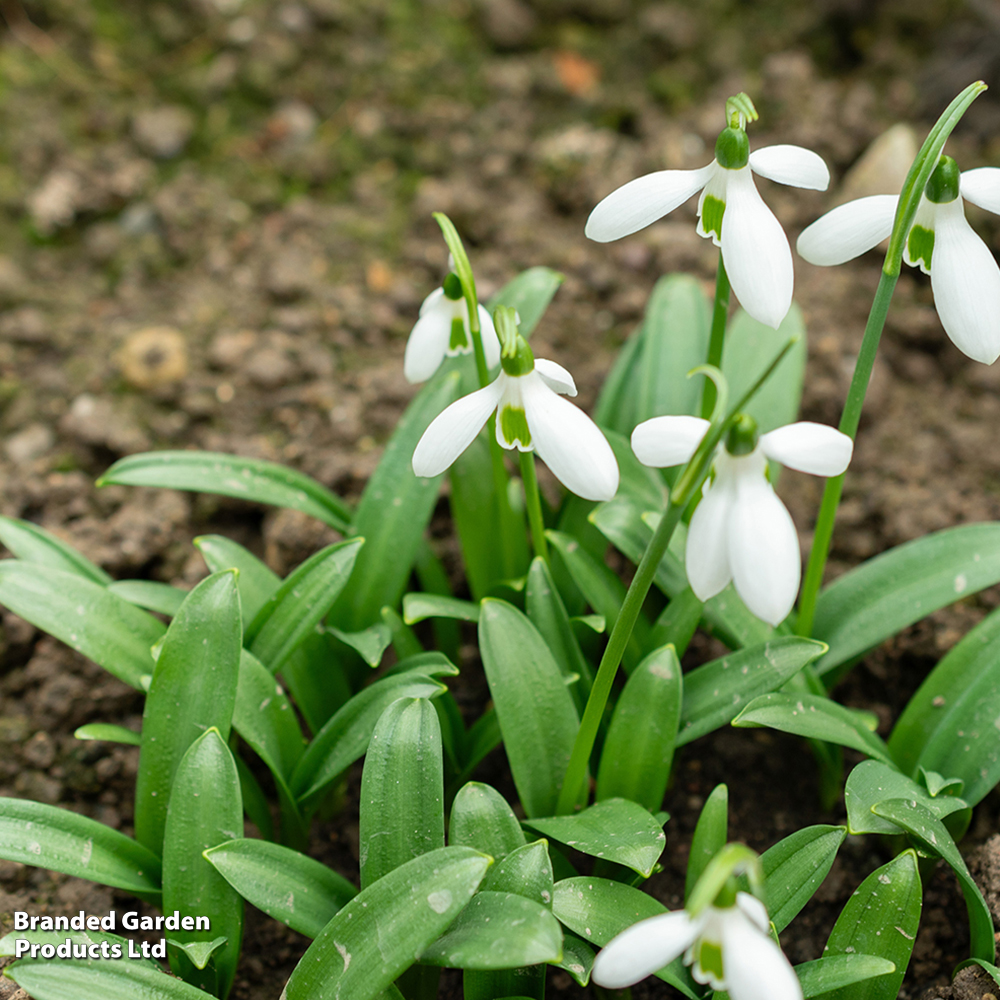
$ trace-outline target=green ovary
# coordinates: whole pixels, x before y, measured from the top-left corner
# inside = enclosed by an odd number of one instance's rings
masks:
[[[908,255],[914,266],[923,258],[925,270],[930,271],[935,238],[934,231],[914,224],[910,232],[907,243]]]
[[[467,349],[469,345],[463,320],[460,318],[452,318],[451,329],[449,344],[449,350],[454,351],[462,351]]]
[[[524,410],[505,405],[500,415],[500,422],[501,432],[505,441],[512,446],[517,442],[527,449],[531,444],[531,435]]]
[[[723,217],[726,206],[725,202],[711,195],[706,195],[702,204],[701,222],[703,231],[707,234],[714,232],[721,241],[721,230]]]

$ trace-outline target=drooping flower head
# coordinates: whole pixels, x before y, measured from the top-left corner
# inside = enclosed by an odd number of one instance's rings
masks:
[[[685,559],[688,580],[696,596],[704,602],[722,591],[731,580],[750,612],[775,627],[792,611],[802,573],[798,537],[790,515],[767,479],[767,459],[813,475],[834,476],[846,470],[854,447],[851,439],[834,428],[810,422],[797,422],[759,436],[754,420],[742,414],[715,457],[712,478],[690,522]],[[667,468],[690,460],[709,427],[709,421],[689,416],[659,416],[637,425],[631,439],[633,451],[644,465]]]
[[[974,360],[990,365],[1000,354],[1000,270],[992,253],[965,220],[963,197],[986,210],[1000,214],[1000,168],[984,167],[961,173],[952,157],[942,156],[927,184],[905,243],[904,260],[929,275],[935,303],[944,331],[962,352]],[[899,196],[877,195],[852,201],[832,210],[804,230],[797,242],[798,253],[810,263],[827,266],[846,262],[873,248],[892,233]]]
[[[615,494],[620,476],[612,449],[598,428],[582,410],[561,397],[578,393],[570,373],[553,361],[536,359],[526,341],[517,332],[514,311],[502,306],[497,308],[497,325],[504,337],[500,374],[493,383],[466,396],[449,406],[430,424],[415,449],[412,462],[415,475],[432,478],[447,469],[472,442],[493,411],[497,410],[496,437],[502,448],[535,451],[567,489],[588,500],[608,500]]]
[[[753,181],[752,172],[783,184],[824,191],[829,183],[829,171],[821,158],[813,152],[795,145],[775,145],[750,152],[745,123],[758,117],[748,96],[743,93],[727,102],[727,126],[717,139],[714,162],[697,170],[663,170],[637,178],[608,195],[592,212],[584,229],[587,236],[598,242],[609,242],[629,235],[660,219],[700,191],[697,232],[719,246],[732,289],[745,310],[757,320],[777,329],[790,307],[793,288],[793,268],[790,247],[780,224],[762,200]]]

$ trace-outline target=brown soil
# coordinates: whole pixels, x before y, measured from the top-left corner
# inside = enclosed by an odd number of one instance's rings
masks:
[[[64,537],[113,574],[191,585],[207,572],[190,541],[206,531],[232,535],[283,573],[328,540],[329,532],[304,516],[213,497],[92,485],[116,457],[152,448],[193,446],[275,459],[302,469],[349,498],[357,496],[412,391],[402,376],[402,350],[422,297],[439,284],[447,257],[430,211],[447,211],[467,240],[483,298],[524,267],[545,263],[567,278],[535,337],[538,352],[572,369],[587,408],[659,274],[685,269],[711,286],[716,252],[695,234],[691,205],[623,243],[600,247],[583,239],[585,213],[617,184],[653,168],[702,166],[709,158],[727,94],[749,90],[762,113],[752,143],[795,142],[818,150],[832,166],[835,188],[871,141],[899,119],[925,127],[966,82],[997,77],[1000,34],[995,9],[981,2],[664,3],[623,0],[189,0],[172,4],[8,0],[0,43],[0,246],[0,513],[31,519]],[[927,531],[1000,516],[999,371],[966,360],[943,335],[923,276],[901,278],[875,372],[835,541],[831,574]],[[130,833],[137,750],[76,742],[71,732],[87,720],[139,725],[141,698],[91,664],[4,611],[0,636],[0,793],[60,804]],[[844,818],[817,805],[814,764],[796,740],[762,730],[721,731],[683,751],[665,806],[672,814],[663,871],[648,888],[672,907],[679,904],[687,849],[700,804],[719,780],[730,785],[731,835],[761,850],[801,826]],[[872,255],[837,270],[797,263],[797,292],[811,335],[804,417],[836,423],[880,266]],[[844,702],[878,712],[884,735],[934,661],[1000,600],[995,588],[933,615],[870,656],[838,690]],[[967,947],[966,914],[954,879],[939,870],[927,890],[922,928],[901,997],[981,997],[996,987],[973,971],[946,985]],[[858,882],[887,858],[876,840],[849,837],[824,887],[782,938],[792,961],[817,958],[836,915]],[[134,905],[106,888],[0,861],[0,927],[13,912],[100,912]],[[253,913],[234,999],[276,998],[306,940]],[[989,94],[975,105],[948,147],[964,168],[1000,162],[1000,104]],[[992,902],[1000,891],[996,793],[982,803],[964,844]],[[314,830],[313,853],[350,878],[356,873],[356,820],[350,809]],[[760,182],[762,193],[793,237],[836,198]],[[788,473],[780,487],[806,542],[822,485]],[[477,776],[508,788],[502,754],[494,753]],[[996,250],[996,218],[969,214]],[[552,996],[579,996],[565,975],[551,975]],[[635,989],[637,1000],[670,992],[655,981]],[[457,997],[458,976],[443,979]]]

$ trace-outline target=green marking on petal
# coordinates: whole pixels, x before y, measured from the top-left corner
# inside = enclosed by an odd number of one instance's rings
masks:
[[[461,318],[452,318],[451,329],[449,344],[449,351],[463,351],[468,349],[469,345],[464,323]]]
[[[908,256],[915,267],[922,258],[925,270],[930,271],[935,237],[934,231],[915,224],[909,233],[907,245]]]
[[[512,446],[517,442],[526,447],[531,446],[531,436],[524,410],[519,408],[515,408],[508,405],[503,408],[500,417],[501,433],[508,445]]]
[[[722,949],[720,944],[702,939],[697,944],[696,962],[701,971],[712,976],[718,982],[724,982]]]
[[[721,227],[726,205],[724,201],[712,195],[706,195],[703,202],[701,220],[703,230],[706,235],[713,232],[721,241]]]

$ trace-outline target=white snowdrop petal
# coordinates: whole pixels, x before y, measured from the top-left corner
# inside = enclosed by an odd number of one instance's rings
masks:
[[[595,983],[606,988],[621,989],[632,985],[662,968],[683,953],[695,940],[696,928],[686,912],[682,910],[656,916],[636,923],[615,937],[596,955],[591,978]]]
[[[701,442],[710,425],[709,421],[691,416],[661,416],[652,418],[636,426],[631,437],[631,445],[634,453],[641,463],[648,466],[666,468],[688,462]]]
[[[688,580],[696,596],[702,601],[706,601],[723,590],[732,578],[727,542],[728,532],[727,526],[733,509],[734,494],[732,479],[724,472],[717,472],[715,481],[707,490],[691,518],[686,544],[685,565]]]
[[[472,442],[499,401],[503,389],[502,376],[491,384],[460,399],[448,407],[432,421],[423,434],[413,454],[412,465],[415,476],[429,478],[439,474],[449,467]]]
[[[722,948],[726,983],[732,1000],[802,1000],[802,993],[798,978],[788,960],[770,937],[757,929],[748,919],[732,919],[724,924]]]
[[[830,211],[806,228],[799,237],[795,248],[801,257],[814,265],[829,266],[840,264],[859,256],[875,246],[891,234],[898,198],[894,195],[876,195],[849,202]]]
[[[931,267],[931,285],[937,310],[945,331],[958,348],[969,357],[985,364],[992,364],[1000,354],[1000,269],[991,252],[966,221],[960,197],[955,202],[938,206],[935,221],[935,237]]]
[[[676,208],[700,190],[709,179],[714,163],[698,170],[668,170],[655,172],[638,178],[613,191],[594,208],[585,226],[585,235],[596,242],[609,242],[629,235],[649,225]]]
[[[798,537],[790,515],[761,472],[753,470],[738,474],[732,514],[728,522],[728,554],[736,591],[752,613],[772,626],[776,626],[787,617],[793,606],[800,582],[801,569]]]
[[[491,316],[483,306],[478,306],[481,335],[487,367],[491,369],[500,364],[500,345]]]
[[[583,411],[551,390],[536,372],[522,378],[522,397],[525,414],[535,450],[560,482],[572,492],[585,499],[599,501],[611,499],[618,489],[619,471],[612,449],[601,431]]]
[[[765,935],[769,933],[770,922],[766,907],[763,902],[748,892],[738,892],[736,898],[736,904],[746,917],[750,919]]]
[[[994,167],[982,167],[961,173],[960,180],[960,192],[961,196],[979,207],[1000,215],[1000,168]]]
[[[760,148],[750,153],[749,162],[751,169],[760,176],[782,184],[815,190],[826,190],[829,184],[830,176],[827,166],[821,157],[811,150],[795,145],[782,144]]]
[[[555,392],[573,397],[577,395],[577,390],[571,374],[562,366],[555,362],[545,359],[535,358],[535,370],[547,386]]]
[[[404,355],[404,375],[411,384],[425,381],[436,372],[444,357],[449,342],[451,327],[451,316],[447,306],[443,309],[439,307],[423,310],[408,339]]]
[[[420,307],[419,315],[424,316],[425,312],[434,307],[444,296],[444,292],[443,287],[439,287],[431,292],[423,301]]]
[[[760,449],[767,457],[795,470],[821,476],[832,476],[839,475],[846,470],[852,456],[853,444],[851,438],[832,427],[812,422],[803,421],[781,427],[762,435],[759,442]]]
[[[749,167],[730,172],[725,212],[723,216],[721,243],[723,259],[732,289],[746,312],[758,321],[777,329],[791,305],[794,276],[790,247],[779,222],[764,203],[756,189]]]

